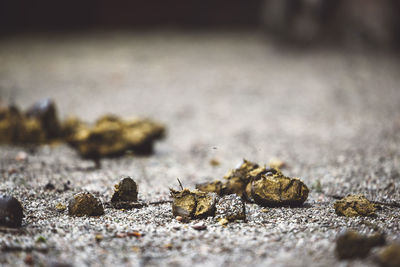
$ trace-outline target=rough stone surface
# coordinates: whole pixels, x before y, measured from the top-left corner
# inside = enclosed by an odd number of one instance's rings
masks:
[[[338,257],[340,259],[363,258],[367,256],[372,248],[376,246],[381,246],[385,244],[385,238],[383,234],[379,233],[369,236],[364,236],[356,232],[352,231],[348,231],[337,238],[336,244],[336,248],[335,250]]]
[[[103,205],[99,199],[94,196],[91,193],[85,192],[81,193],[79,193],[73,196],[69,202],[68,207],[68,211],[69,215],[74,216],[96,216],[103,215],[104,213]]]
[[[349,195],[349,196],[342,198],[344,199],[339,200],[334,203],[334,207],[336,214],[340,215],[341,216],[351,217],[358,216],[374,216],[375,214],[376,209],[375,205],[368,200],[365,196],[361,195]]]
[[[0,95],[3,102],[14,100],[23,110],[35,100],[50,97],[57,103],[60,119],[73,115],[89,123],[93,122],[102,114],[112,112],[122,117],[136,114],[160,120],[169,128],[165,141],[157,142],[152,157],[135,157],[128,155],[121,158],[102,159],[102,169],[92,169],[93,161],[81,159],[68,145],[53,146],[45,145],[32,150],[28,147],[1,145],[0,150],[0,192],[18,198],[24,208],[23,227],[17,231],[1,231],[0,236],[0,265],[23,266],[26,254],[31,254],[37,265],[48,266],[50,262],[68,263],[74,266],[270,266],[377,266],[373,256],[349,261],[340,261],[335,254],[335,244],[338,234],[348,228],[366,235],[373,234],[375,226],[385,231],[388,243],[400,242],[399,208],[383,205],[376,211],[377,217],[345,217],[334,214],[332,195],[364,194],[371,201],[400,202],[400,109],[400,67],[397,55],[362,51],[326,49],[300,51],[273,45],[262,33],[232,32],[127,32],[89,33],[49,36],[3,36],[0,41]],[[211,217],[202,220],[207,226],[206,231],[198,231],[172,217],[171,204],[162,202],[169,199],[169,187],[174,186],[178,177],[185,187],[192,188],[198,183],[220,179],[230,169],[245,158],[253,162],[266,163],[273,156],[285,161],[284,175],[300,178],[309,186],[320,180],[323,193],[311,189],[306,204],[298,208],[282,207],[265,209],[256,204],[246,203],[246,223],[239,221],[230,223],[223,227]],[[138,198],[146,202],[161,202],[141,209],[121,210],[105,206],[105,215],[98,217],[73,217],[53,209],[58,202],[67,203],[73,194],[84,191],[96,192],[103,201],[110,201],[117,178],[123,175],[134,177],[140,189]],[[142,237],[114,238],[117,232],[142,232]],[[15,157],[21,149],[28,154],[28,161],[16,161]],[[221,164],[216,168],[208,163],[211,158],[218,158]],[[49,181],[56,186],[55,190],[42,189]],[[47,242],[38,244],[34,241],[40,236],[46,237]],[[105,237],[101,242],[95,240],[98,233]],[[69,181],[68,190],[63,187]]]
[[[4,195],[0,195],[0,226],[15,228],[21,227],[23,216],[23,209],[21,204],[15,197]]]
[[[244,202],[241,197],[240,197],[235,194],[232,194],[221,197],[216,204],[216,209],[215,216],[216,220],[226,219],[227,220],[231,222],[235,221],[236,220],[245,220],[246,218],[246,211]]]

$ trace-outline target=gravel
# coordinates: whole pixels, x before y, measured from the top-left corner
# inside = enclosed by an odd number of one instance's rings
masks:
[[[400,114],[399,67],[397,55],[364,51],[323,49],[301,52],[277,47],[257,33],[239,32],[192,33],[176,32],[135,33],[120,32],[56,36],[16,36],[0,40],[0,96],[4,101],[13,100],[25,108],[40,98],[51,97],[58,104],[60,116],[77,115],[90,122],[108,111],[123,116],[139,115],[151,117],[165,123],[168,128],[168,138],[156,144],[154,156],[102,159],[102,169],[95,169],[93,162],[79,158],[75,151],[65,145],[32,148],[1,145],[0,150],[0,193],[14,196],[22,202],[25,214],[20,230],[0,229],[0,265],[20,266],[25,260],[36,264],[67,263],[76,266],[88,265],[157,266],[241,266],[248,264],[255,266],[342,266],[347,263],[353,266],[374,266],[375,249],[366,259],[339,262],[334,253],[336,237],[351,228],[365,234],[372,234],[377,228],[385,231],[389,243],[400,240],[399,207],[381,206],[376,217],[347,218],[335,215],[332,195],[363,194],[370,200],[384,202],[400,202]],[[185,187],[194,188],[196,183],[219,179],[244,158],[263,164],[275,157],[285,162],[284,174],[302,179],[309,187],[320,181],[322,192],[311,191],[303,207],[262,208],[255,204],[246,204],[246,222],[238,221],[222,226],[213,217],[182,224],[172,216],[171,204],[161,202],[169,199],[169,187],[178,188],[177,177]],[[105,203],[110,201],[114,186],[122,175],[129,175],[138,183],[139,201],[162,203],[131,210],[120,210],[105,206],[105,215],[97,217],[71,217],[55,208],[58,203],[66,204],[73,195],[84,190],[91,192]],[[199,232],[191,226],[205,224],[207,228]],[[25,160],[16,160],[21,152],[27,153]],[[221,163],[216,166],[208,163],[214,158]],[[56,189],[44,190],[49,181]],[[138,231],[142,236],[125,234]],[[96,238],[100,233],[104,239]]]

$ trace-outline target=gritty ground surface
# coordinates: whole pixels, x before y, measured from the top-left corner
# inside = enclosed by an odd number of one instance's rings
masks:
[[[58,103],[60,116],[77,115],[89,121],[110,112],[124,116],[138,115],[152,117],[168,125],[168,138],[157,144],[154,156],[137,158],[130,156],[114,159],[103,159],[101,170],[92,170],[93,163],[79,158],[69,146],[45,146],[34,149],[4,145],[0,147],[0,192],[13,195],[22,201],[25,211],[22,229],[0,231],[0,264],[19,266],[31,254],[36,264],[69,263],[74,265],[181,266],[242,266],[249,264],[256,266],[338,266],[347,263],[351,266],[375,265],[373,252],[367,259],[339,262],[334,255],[335,239],[339,233],[350,228],[372,234],[374,225],[386,231],[389,241],[400,241],[400,209],[385,206],[378,210],[376,218],[343,218],[334,214],[332,194],[364,193],[369,199],[380,201],[400,201],[400,67],[397,56],[387,54],[324,50],[299,52],[277,47],[255,33],[189,33],[152,33],[85,34],[60,37],[15,37],[0,41],[0,84],[2,101],[13,99],[24,108],[40,98],[51,97]],[[321,180],[323,194],[313,190],[303,208],[270,208],[266,211],[256,205],[246,204],[248,221],[233,223],[223,228],[211,218],[205,220],[208,229],[196,232],[190,224],[182,224],[172,217],[170,203],[126,211],[105,208],[105,216],[74,218],[54,210],[58,202],[66,203],[74,193],[87,190],[96,194],[105,202],[110,201],[113,187],[121,175],[131,175],[139,183],[139,198],[146,202],[168,199],[168,187],[177,187],[177,176],[186,187],[194,188],[195,183],[220,178],[243,158],[262,163],[267,162],[272,156],[286,161],[285,174],[300,177],[310,187]],[[51,182],[61,189],[68,180],[70,189],[62,192],[43,190],[46,183]],[[135,231],[142,233],[142,237],[116,238],[116,233]],[[27,161],[15,161],[18,151],[28,152]],[[210,165],[209,160],[216,158],[222,163],[216,167]],[[96,243],[95,234],[102,234],[105,239]],[[41,235],[47,242],[36,242]]]

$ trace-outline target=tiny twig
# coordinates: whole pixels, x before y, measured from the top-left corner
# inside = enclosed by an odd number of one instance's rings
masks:
[[[179,185],[182,191],[183,189],[184,191],[184,189],[180,180],[178,179],[180,178],[177,178]]]
[[[158,205],[167,203],[171,203],[174,201],[170,200],[161,200],[159,201],[149,202],[148,205]]]

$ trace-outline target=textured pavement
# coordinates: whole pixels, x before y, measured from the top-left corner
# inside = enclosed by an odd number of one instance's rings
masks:
[[[0,246],[19,248],[0,254],[0,264],[19,265],[30,254],[36,264],[68,263],[78,266],[122,265],[133,266],[174,265],[241,266],[245,264],[284,266],[340,266],[344,263],[354,266],[375,265],[375,249],[367,259],[339,262],[334,255],[335,239],[340,232],[350,228],[366,233],[374,232],[373,225],[385,231],[389,241],[400,241],[399,208],[382,206],[375,218],[342,218],[335,214],[332,205],[334,201],[329,195],[364,194],[371,200],[383,202],[400,202],[400,68],[398,56],[390,53],[367,51],[323,49],[301,51],[280,47],[257,33],[240,32],[190,33],[175,32],[135,33],[121,32],[55,36],[22,36],[0,40],[0,95],[3,101],[14,101],[24,108],[40,98],[51,97],[56,101],[61,118],[74,114],[90,122],[106,112],[124,116],[147,116],[165,123],[168,128],[168,137],[156,145],[156,152],[152,157],[104,159],[100,170],[92,170],[93,163],[82,159],[68,146],[43,146],[34,151],[26,148],[2,145],[0,149],[0,192],[14,195],[22,201],[26,214],[20,231],[0,230]],[[65,203],[74,193],[85,190],[95,193],[105,202],[111,198],[113,187],[121,175],[130,175],[139,183],[139,198],[145,201],[168,199],[168,187],[178,187],[176,178],[180,179],[185,187],[193,188],[196,183],[220,178],[244,158],[265,164],[274,156],[286,162],[285,174],[301,178],[311,188],[319,180],[324,193],[312,190],[304,208],[271,208],[266,212],[256,205],[247,204],[248,221],[221,226],[211,218],[206,220],[206,231],[196,231],[187,224],[181,224],[172,217],[170,203],[128,211],[105,208],[105,215],[97,218],[73,218],[55,211],[54,206],[59,202]],[[49,181],[61,188],[68,180],[70,189],[59,193],[42,189]],[[135,230],[143,233],[142,237],[115,238],[116,233]],[[18,151],[28,152],[28,161],[15,161]],[[208,162],[217,158],[221,164],[215,168]],[[100,242],[95,241],[95,235],[101,233],[105,238]],[[46,238],[46,243],[35,242],[40,235]]]

